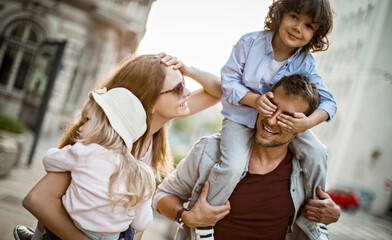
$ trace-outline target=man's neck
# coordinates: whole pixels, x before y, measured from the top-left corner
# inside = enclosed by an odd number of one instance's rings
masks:
[[[288,149],[288,143],[281,146],[275,147],[265,147],[255,143],[253,147],[249,163],[249,172],[255,174],[265,174],[270,172],[274,170],[286,156]]]

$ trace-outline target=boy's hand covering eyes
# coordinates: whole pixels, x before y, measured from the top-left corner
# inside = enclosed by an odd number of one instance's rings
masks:
[[[276,105],[269,100],[274,98],[274,94],[272,92],[268,92],[258,97],[256,104],[257,108],[257,110],[262,116],[267,117],[271,117],[276,110],[277,109]]]
[[[303,113],[294,112],[294,116],[290,116],[285,114],[281,114],[277,117],[278,121],[277,124],[281,127],[283,131],[289,132],[293,132],[295,133],[304,131],[310,128],[309,126],[310,124],[310,119]]]

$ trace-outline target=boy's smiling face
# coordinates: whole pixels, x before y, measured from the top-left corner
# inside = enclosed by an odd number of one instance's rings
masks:
[[[312,39],[315,33],[319,29],[320,24],[312,21],[314,20],[309,16],[302,14],[297,13],[293,11],[291,11],[283,15],[281,22],[279,26],[278,33],[276,34],[278,38],[283,44],[289,48],[298,49],[296,48],[302,47],[308,44]]]

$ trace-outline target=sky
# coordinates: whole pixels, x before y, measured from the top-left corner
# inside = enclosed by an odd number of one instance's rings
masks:
[[[186,64],[219,75],[220,70],[227,61],[230,55],[233,46],[245,33],[262,30],[264,25],[264,19],[268,11],[268,7],[272,2],[272,0],[157,0],[153,3],[146,26],[146,33],[139,46],[137,55],[164,52],[168,54],[176,56]],[[191,90],[200,87],[192,81],[187,80],[187,85]]]

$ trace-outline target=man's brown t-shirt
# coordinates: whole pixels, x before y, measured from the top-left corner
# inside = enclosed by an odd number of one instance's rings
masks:
[[[281,163],[272,171],[266,174],[254,174],[248,173],[237,185],[229,199],[231,206],[230,213],[216,224],[214,228],[214,236],[216,240],[239,239],[254,239],[283,240],[287,232],[290,221],[295,211],[290,192],[290,178],[292,170],[292,154],[289,150],[287,154]]]

